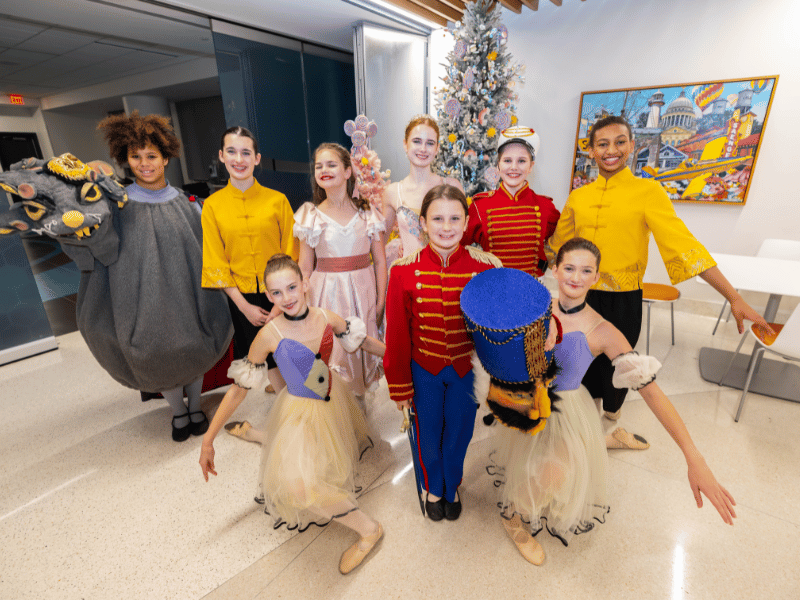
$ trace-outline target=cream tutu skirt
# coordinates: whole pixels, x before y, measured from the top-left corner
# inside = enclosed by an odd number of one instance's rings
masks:
[[[493,464],[487,469],[495,478],[495,484],[500,490],[499,506],[504,517],[511,519],[516,512],[531,528],[531,533],[535,535],[544,528],[567,545],[573,535],[591,530],[596,522],[603,522],[609,510],[607,499],[607,453],[598,411],[586,388],[582,386],[575,390],[557,392],[561,400],[555,404],[560,412],[553,412],[544,429],[535,436],[500,425],[496,427],[496,450],[492,453]]]
[[[269,414],[265,429],[266,442],[263,446],[259,478],[259,490],[256,500],[265,504],[265,511],[273,517],[275,529],[284,524],[290,529],[304,530],[312,523],[319,525],[327,524],[332,518],[356,506],[355,467],[362,448],[369,446],[364,415],[356,404],[345,382],[333,371],[330,402],[291,395],[285,387],[279,394]]]

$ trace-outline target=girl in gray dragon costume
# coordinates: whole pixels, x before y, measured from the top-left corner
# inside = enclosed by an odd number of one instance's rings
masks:
[[[218,291],[201,288],[202,234],[199,212],[180,191],[166,184],[163,166],[178,153],[179,144],[166,118],[154,116],[141,117],[135,112],[129,116],[116,116],[102,121],[114,160],[131,165],[136,182],[124,190],[111,176],[110,166],[99,163],[84,164],[69,153],[47,161],[29,159],[0,174],[0,185],[23,200],[2,217],[0,235],[29,230],[56,238],[82,272],[77,299],[77,325],[96,360],[117,381],[127,387],[148,392],[161,392],[173,409],[172,436],[177,442],[205,432],[209,424],[199,405],[203,376],[227,351],[233,330],[225,297]],[[189,407],[182,400],[186,392]]]

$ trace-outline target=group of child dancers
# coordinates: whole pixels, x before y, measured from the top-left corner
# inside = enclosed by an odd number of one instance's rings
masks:
[[[409,122],[403,143],[411,167],[408,177],[389,186],[379,207],[354,196],[355,177],[349,151],[336,144],[322,144],[313,155],[313,198],[293,215],[286,196],[258,185],[253,173],[261,158],[254,135],[240,127],[227,130],[218,155],[231,177],[226,187],[207,198],[202,209],[202,295],[226,293],[232,318],[235,361],[228,372],[233,381],[209,425],[197,406],[197,374],[188,382],[189,408],[173,393],[173,439],[203,434],[200,464],[205,479],[216,473],[213,440],[227,422],[231,433],[262,444],[259,499],[276,522],[294,529],[336,521],[354,530],[360,538],[340,556],[340,572],[349,573],[363,561],[384,534],[381,524],[358,508],[353,474],[367,441],[363,397],[385,373],[391,398],[399,408],[413,408],[425,512],[431,520],[457,520],[463,508],[459,488],[479,401],[474,392],[473,345],[458,304],[463,287],[480,271],[506,266],[540,277],[549,264],[559,288],[551,309],[564,337],[554,350],[560,371],[553,384],[562,400],[542,431],[533,435],[500,425],[495,427],[503,525],[524,558],[541,565],[545,553],[534,537],[543,527],[564,543],[603,519],[608,510],[606,442],[594,398],[601,398],[606,417],[618,419],[625,389],[637,389],[686,457],[690,485],[699,507],[705,494],[726,523],[733,524],[735,500],[716,480],[669,400],[654,381],[659,362],[632,352],[641,326],[641,284],[649,235],[653,232],[674,283],[700,274],[729,299],[740,330],[744,317],[767,326],[723,277],[706,251],[684,226],[658,184],[633,177],[625,163],[634,146],[630,127],[619,117],[602,118],[590,131],[589,152],[600,170],[598,180],[572,193],[561,215],[550,198],[534,193],[527,183],[537,149],[519,128],[504,138],[498,150],[499,188],[468,201],[458,181],[434,175],[431,165],[438,151],[439,129],[433,118],[422,114]],[[171,155],[146,134],[129,145],[127,155],[138,186],[156,191],[167,188],[163,169]],[[249,390],[269,383],[278,394],[263,430],[228,421]],[[608,360],[584,387],[581,382],[597,356]],[[134,167],[136,155],[150,156],[144,168]],[[386,255],[397,257],[389,273]],[[385,345],[378,331],[385,320]],[[399,241],[389,240],[395,226]]]

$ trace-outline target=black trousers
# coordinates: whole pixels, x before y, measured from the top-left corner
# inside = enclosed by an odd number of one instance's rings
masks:
[[[234,350],[234,360],[236,360],[247,357],[251,345],[257,334],[261,328],[257,326],[252,325],[245,315],[241,312],[232,300],[228,298],[229,307],[234,327],[234,334],[233,338]],[[271,311],[274,305],[268,299],[264,293],[242,293],[243,297],[250,303],[267,311]],[[277,366],[271,353],[267,356],[267,368],[271,369]]]
[[[623,292],[613,292],[590,290],[587,296],[587,303],[604,318],[620,330],[631,346],[635,347],[641,333],[642,321],[642,290],[638,290]],[[610,360],[604,355],[600,355],[593,361],[583,379],[582,383],[588,390],[593,398],[603,398],[603,410],[610,412],[616,412],[622,405],[629,389],[620,389],[613,387],[611,382],[614,369]]]

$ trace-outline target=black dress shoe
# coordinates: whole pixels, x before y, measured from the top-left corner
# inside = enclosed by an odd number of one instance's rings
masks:
[[[451,503],[445,500],[444,501],[444,515],[447,520],[453,521],[458,519],[462,511],[462,504],[460,500],[460,496],[457,491],[455,501]]]
[[[177,442],[182,442],[186,440],[190,437],[190,433],[192,424],[190,420],[186,426],[179,428],[175,426],[175,418],[189,417],[188,413],[185,415],[181,415],[177,417],[173,417],[172,422],[172,439]]]
[[[425,510],[427,515],[430,520],[435,521],[439,521],[443,519],[445,515],[444,499],[442,498],[435,502],[432,502],[426,499],[425,504]]]
[[[209,422],[205,414],[201,411],[189,412],[190,422],[189,426],[191,435],[197,436],[202,435],[207,431],[209,426]],[[197,422],[191,420],[191,415],[201,414],[203,418],[201,421]]]

